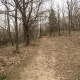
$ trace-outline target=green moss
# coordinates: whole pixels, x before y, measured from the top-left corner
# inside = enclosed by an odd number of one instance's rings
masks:
[[[1,75],[0,80],[5,80],[6,78],[5,74],[4,76],[2,76]]]

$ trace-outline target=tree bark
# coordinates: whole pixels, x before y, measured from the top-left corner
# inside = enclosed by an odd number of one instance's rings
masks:
[[[7,7],[7,15],[8,27],[9,39],[12,45],[13,46],[14,46],[12,38],[10,29],[10,25],[9,14],[8,5]],[[7,2],[5,2],[6,4],[7,6]]]
[[[26,24],[23,17],[23,22],[24,34],[24,40],[26,44],[26,46],[30,45],[30,40],[29,29],[29,25],[28,27],[27,22]]]
[[[69,36],[71,33],[71,21],[70,14],[70,10],[69,12]]]
[[[16,0],[16,4],[15,15],[15,26],[16,38],[16,53],[19,53],[19,45],[18,34],[18,30],[17,17],[17,2]]]
[[[60,16],[59,5],[58,6],[58,21],[59,33],[59,37],[61,35],[60,30]]]
[[[30,45],[30,37],[29,32],[29,28],[26,24],[25,29],[26,27],[26,46]]]

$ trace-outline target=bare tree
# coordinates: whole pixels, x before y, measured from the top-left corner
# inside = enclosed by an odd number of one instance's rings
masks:
[[[18,4],[18,8],[22,16],[23,23],[24,31],[24,35],[26,43],[26,45],[29,45],[30,43],[30,38],[29,27],[32,26],[30,25],[34,23],[39,15],[39,10],[41,5],[43,1],[44,0],[36,0],[38,1],[32,0],[20,0],[22,1],[17,0]],[[36,7],[34,7],[35,4]],[[15,3],[16,3],[16,2],[15,1]],[[22,4],[22,5],[21,6],[21,4]],[[35,12],[34,13],[34,11],[35,11]]]
[[[55,37],[55,33],[56,21],[55,11],[52,9],[51,9],[49,17],[49,21],[50,29],[50,37],[52,34],[53,33]]]
[[[24,34],[24,38],[26,42],[26,45],[29,45],[30,43],[30,31],[29,33],[30,29],[29,29],[31,25],[32,27],[32,24],[36,22],[38,17],[41,16],[39,15],[43,13],[40,12],[40,8],[41,4],[46,0],[17,0],[18,5],[17,10],[18,8],[18,12],[20,12],[20,15],[17,16],[18,19],[22,20],[23,24]],[[7,2],[6,0],[7,4],[6,6],[6,4],[5,4],[4,0],[1,0],[3,4],[4,4],[7,9],[7,14],[8,18],[7,16],[8,20],[8,24],[10,24],[9,17],[10,16],[14,17],[15,19],[14,11],[15,11],[15,7],[14,2],[16,5],[16,1],[15,0],[11,2],[11,1],[8,0]],[[12,6],[10,7],[13,7],[9,9],[9,7],[7,6],[8,5]],[[10,31],[10,25],[8,25],[9,29]],[[11,37],[11,33],[9,36]],[[12,10],[10,9],[14,9]],[[14,13],[11,13],[12,12]]]
[[[12,35],[11,37],[10,25],[9,12],[9,8],[7,4],[7,1],[5,0],[5,5],[7,12],[7,17],[8,27],[9,39],[13,47],[14,44],[13,43]]]
[[[59,33],[59,37],[61,35],[60,30],[60,13],[59,9],[60,11],[59,6],[58,4],[58,23]]]
[[[65,12],[64,7],[63,5],[62,12],[62,21],[63,33],[64,35],[65,25]]]
[[[68,9],[68,13],[69,25],[69,36],[71,33],[71,9],[69,1],[67,0]]]
[[[74,30],[73,20],[74,8],[76,4],[77,0],[67,0],[68,12],[69,24],[69,36],[71,32],[71,30]]]
[[[18,28],[17,15],[17,10],[18,4],[17,0],[14,0],[16,4],[15,5],[15,26],[16,38],[16,53],[19,53],[19,47],[18,34]]]

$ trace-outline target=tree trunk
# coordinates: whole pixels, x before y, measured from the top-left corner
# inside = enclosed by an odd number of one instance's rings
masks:
[[[50,24],[49,36],[52,36],[52,33],[54,33],[54,28],[50,27],[52,26]]]
[[[16,4],[15,15],[15,26],[16,38],[16,51],[14,52],[19,53],[19,44],[18,40],[19,42],[18,37],[18,30],[17,17],[17,2],[16,0]]]
[[[29,31],[29,27],[25,22],[23,18],[23,22],[24,32],[24,40],[26,44],[26,46],[30,45],[30,38]]]
[[[9,12],[8,5],[7,8],[7,15],[8,27],[9,39],[12,45],[13,46],[14,46],[11,34],[10,27],[10,23],[9,16]],[[7,5],[7,1],[6,4]]]
[[[59,37],[61,35],[60,32],[60,24],[59,27]]]
[[[61,35],[60,30],[60,16],[59,5],[58,6],[58,21],[59,33],[59,37]]]
[[[26,46],[29,46],[30,44],[30,39],[29,30],[29,26],[25,25],[25,29],[26,33],[25,31],[26,35],[25,38],[26,36]]]
[[[58,16],[58,22],[59,32],[59,36],[61,36],[60,25],[60,18]]]
[[[63,26],[63,35],[64,33],[64,24]]]
[[[52,36],[52,33],[50,29],[49,34],[49,36]]]
[[[41,23],[40,26],[40,31],[39,36],[41,39],[42,34],[41,27]]]
[[[53,26],[53,32],[55,38],[55,26]]]
[[[30,37],[28,33],[27,34],[27,35],[26,39],[27,37],[26,46],[30,45]]]
[[[26,41],[26,31],[25,26],[24,28],[23,26],[24,36],[24,41]],[[24,26],[24,24],[22,25]]]
[[[8,27],[9,39],[12,45],[13,46],[14,46],[11,34],[10,27],[9,16],[7,16],[8,23]]]
[[[71,33],[71,19],[70,10],[69,13],[69,36]]]
[[[6,31],[6,10],[5,13],[4,17],[5,15],[5,29]],[[5,36],[6,46],[7,48],[7,38]],[[3,33],[5,34],[7,32]]]

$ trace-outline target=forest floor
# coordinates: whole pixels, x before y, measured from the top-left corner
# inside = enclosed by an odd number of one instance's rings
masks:
[[[12,51],[14,50],[14,47],[1,48],[0,51],[0,72],[3,73],[0,79],[1,80],[80,80],[80,32],[73,32],[71,36],[69,36],[65,34],[64,36],[48,37],[43,37],[39,40],[34,43],[28,47],[26,47],[20,46],[20,52],[22,53],[18,54],[14,54]],[[4,72],[6,71],[7,73]]]

